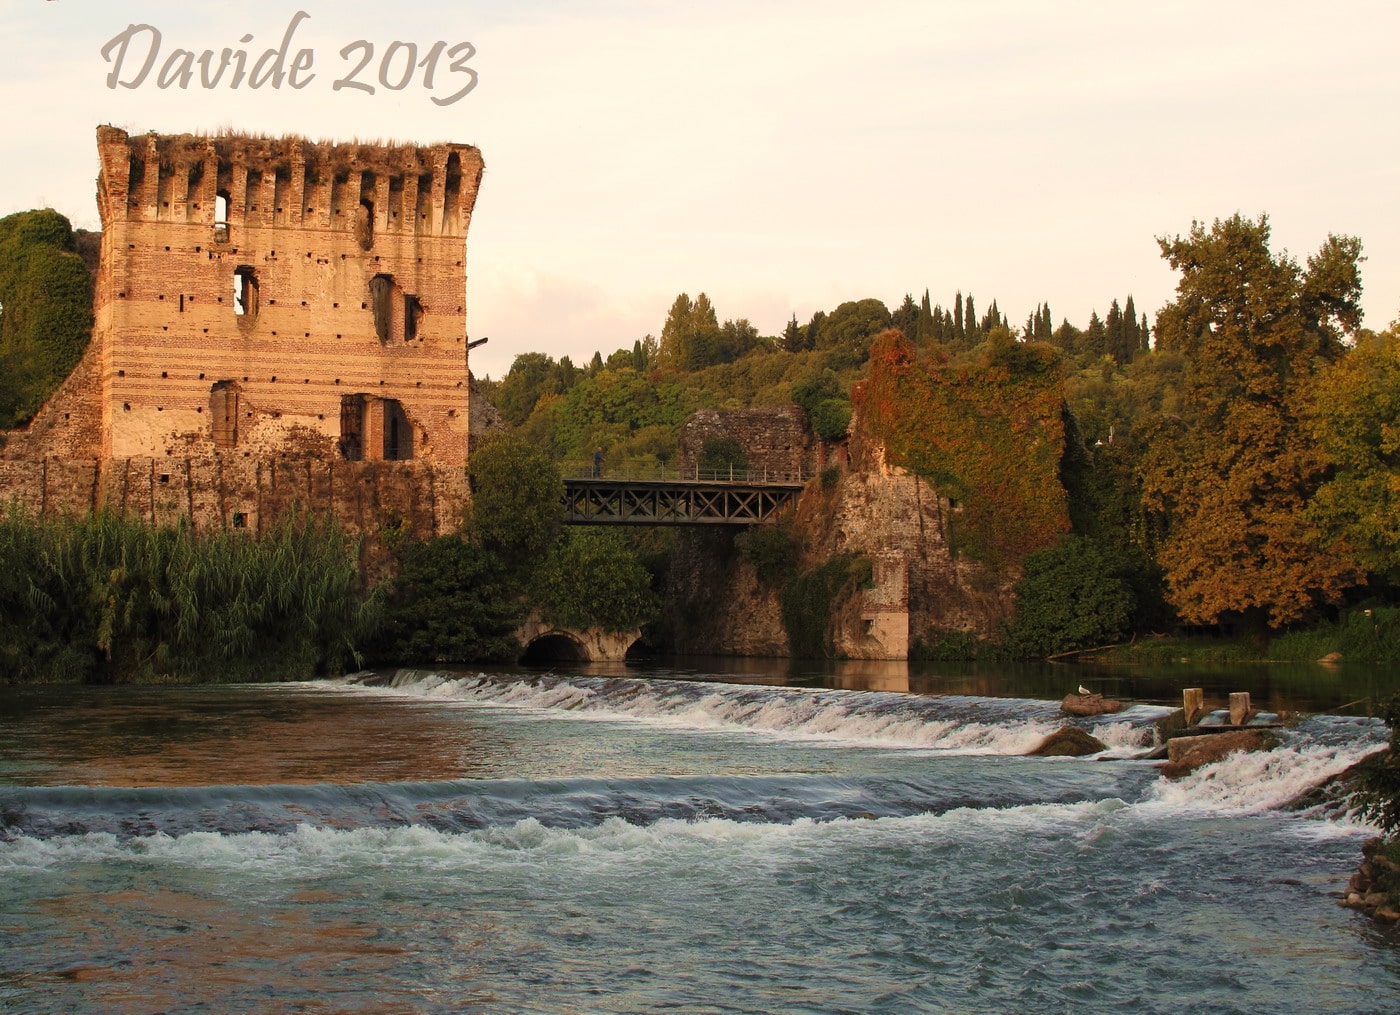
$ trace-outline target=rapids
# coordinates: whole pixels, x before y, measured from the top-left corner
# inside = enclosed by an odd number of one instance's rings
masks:
[[[1141,756],[1154,742],[1158,705],[1080,722],[1111,749],[1089,759],[1029,759],[1023,751],[1062,723],[1055,703],[1038,699],[872,692],[572,675],[404,671],[389,677],[288,685],[140,689],[0,688],[0,1010],[42,1012],[969,1012],[1038,1011],[1389,1012],[1400,1006],[1400,964],[1386,936],[1334,902],[1370,830],[1341,814],[1287,810],[1294,799],[1384,744],[1387,731],[1374,720],[1318,715],[1299,723],[1270,755],[1237,755],[1169,784]]]

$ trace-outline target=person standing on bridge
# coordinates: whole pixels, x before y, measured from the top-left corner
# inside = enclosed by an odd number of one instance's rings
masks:
[[[592,476],[596,478],[600,477],[601,473],[603,458],[603,449],[600,447],[595,450],[593,457]]]

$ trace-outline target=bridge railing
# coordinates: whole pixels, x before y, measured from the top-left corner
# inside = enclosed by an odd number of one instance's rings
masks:
[[[702,469],[697,466],[688,468],[651,462],[625,463],[621,466],[607,466],[595,467],[593,463],[573,461],[562,463],[561,472],[565,479],[595,479],[626,482],[632,481],[755,484],[803,484],[815,475],[814,471],[802,468],[786,469],[742,469],[731,467],[716,469]]]

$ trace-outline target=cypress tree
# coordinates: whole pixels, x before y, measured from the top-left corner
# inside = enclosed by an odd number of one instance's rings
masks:
[[[927,287],[921,299],[917,330],[917,341],[921,344],[926,344],[935,339],[935,329],[934,318],[930,306],[930,297]]]
[[[961,295],[960,289],[956,294],[952,317],[952,333],[954,339],[961,341],[965,335],[962,293]]]
[[[1082,351],[1090,354],[1097,358],[1107,353],[1107,334],[1105,325],[1094,310],[1091,314],[1090,322],[1084,333],[1081,347]]]
[[[1114,358],[1116,362],[1122,363],[1126,361],[1126,340],[1123,313],[1116,298],[1113,298],[1105,324],[1105,351]]]
[[[803,350],[803,341],[801,329],[794,312],[785,329],[782,340],[782,348],[789,353],[795,353]]]

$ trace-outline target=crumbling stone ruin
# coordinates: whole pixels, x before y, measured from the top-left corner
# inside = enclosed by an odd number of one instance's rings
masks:
[[[103,227],[94,301],[95,331],[83,361],[25,431],[9,435],[0,465],[0,500],[15,497],[38,513],[90,509],[105,504],[162,521],[185,515],[197,525],[260,526],[293,507],[333,511],[354,530],[369,531],[391,517],[426,535],[455,529],[467,497],[465,474],[471,418],[465,307],[465,240],[484,166],[478,149],[464,144],[392,145],[314,143],[298,137],[132,135],[113,127],[98,127],[98,203]]]

